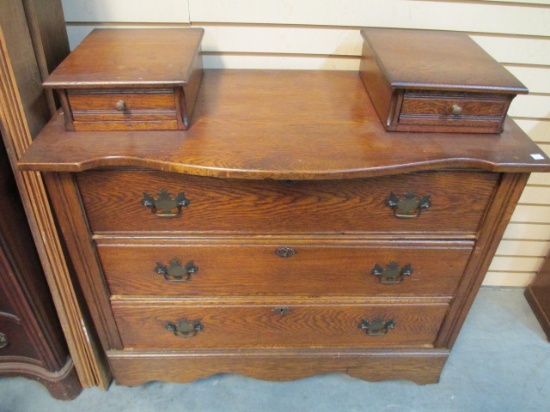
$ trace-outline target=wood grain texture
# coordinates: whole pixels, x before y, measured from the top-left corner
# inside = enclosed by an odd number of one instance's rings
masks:
[[[488,133],[502,133],[502,125],[511,101],[518,93],[527,94],[527,88],[464,33],[374,28],[361,29],[364,42],[359,74],[383,124],[387,131],[412,132]]]
[[[13,333],[14,342],[0,351],[0,362],[9,360],[9,357],[19,355],[32,359],[26,359],[51,371],[59,370],[65,363],[67,350],[58,320],[29,227],[4,145],[0,145],[0,286],[4,291],[4,296],[11,304],[12,311],[8,313],[14,316],[4,316],[0,321],[0,331],[7,335],[10,340]]]
[[[99,29],[92,32],[50,75],[43,85],[48,88],[93,88],[128,87],[140,87],[184,86],[189,82],[194,59],[199,58],[200,44],[204,31],[200,28],[168,28],[164,29]]]
[[[33,0],[23,0],[22,2],[25,9],[25,13],[34,49],[34,53],[40,74],[42,80],[46,78],[55,68],[69,53],[69,48],[68,37],[64,18],[60,3],[53,5],[49,1]],[[54,115],[59,105],[56,101],[52,91],[44,91],[45,96],[49,107],[50,115]]]
[[[25,16],[36,13],[41,15],[31,23],[23,20],[23,13],[19,12],[14,13],[12,7],[20,7],[20,3],[16,1],[3,2],[0,17],[0,122],[3,138],[32,233],[50,290],[73,361],[66,360],[69,368],[76,368],[80,382],[85,387],[97,385],[105,387],[110,379],[108,370],[97,349],[93,337],[87,330],[87,319],[77,298],[50,208],[42,179],[38,173],[20,173],[15,165],[38,132],[46,124],[48,114],[42,109],[48,105],[43,102],[42,88],[28,72],[36,73],[33,68],[40,57],[30,55],[27,46],[27,23],[32,25],[33,40],[37,41],[38,34],[58,30],[49,28],[58,20],[49,20],[46,16],[61,18],[60,3],[55,0],[40,3],[40,8],[44,7],[49,8],[49,12],[43,15],[36,9],[32,11],[28,8],[36,6],[30,1],[25,3]],[[62,50],[66,37],[53,37],[42,38],[42,42],[48,42],[48,46],[42,43],[45,52],[58,47]],[[31,86],[35,89],[32,93],[26,93]],[[41,42],[35,42],[35,53]],[[68,372],[69,380],[74,378],[74,374]],[[58,64],[50,61],[51,65]]]
[[[521,174],[504,174],[500,185],[496,192],[480,230],[477,242],[456,293],[458,298],[452,302],[448,314],[437,339],[436,347],[443,347],[452,348],[461,327],[472,304],[481,284],[508,223],[529,177],[528,173]]]
[[[202,76],[202,60],[200,44],[204,29],[195,28],[191,29],[95,29],[54,71],[43,84],[49,89],[54,89],[59,93],[63,108],[67,116],[66,128],[70,131],[111,130],[184,130],[188,128]]]
[[[478,99],[475,99],[476,96],[463,96],[439,94],[435,95],[419,93],[405,93],[401,114],[410,114],[448,116],[452,116],[452,107],[459,104],[462,109],[462,116],[496,117],[500,119],[506,106],[506,99],[493,99],[491,95],[487,96],[482,96]]]
[[[104,348],[121,348],[120,339],[109,306],[107,287],[102,276],[95,250],[91,243],[91,239],[86,235],[88,231],[87,222],[81,212],[80,200],[71,174],[50,174],[44,174],[44,179],[47,186],[52,206],[59,220],[60,228],[66,242],[67,249],[79,280],[79,284],[85,297],[96,328],[100,330],[99,338]]]
[[[76,176],[91,230],[95,233],[134,232],[188,232],[289,233],[320,233],[397,232],[401,233],[442,232],[457,236],[470,236],[475,233],[498,180],[498,174],[461,172],[423,173],[365,179],[290,182],[269,180],[265,181],[222,179],[144,171],[113,171],[82,172]],[[191,205],[183,208],[180,216],[169,219],[156,217],[150,209],[140,204],[144,192],[156,198],[160,189],[167,189],[173,197],[183,192]],[[395,217],[392,209],[383,203],[392,192],[401,197],[408,192],[415,192],[420,196],[431,195],[431,207],[421,212],[419,218],[401,219]]]
[[[190,128],[186,131],[146,132],[120,132],[115,137],[108,132],[80,132],[76,140],[74,133],[64,131],[63,118],[59,117],[49,124],[36,139],[19,164],[23,170],[64,171],[79,171],[105,166],[135,166],[182,173],[212,176],[257,179],[267,178],[284,179],[334,179],[364,177],[432,169],[473,167],[491,171],[542,171],[550,169],[550,162],[544,154],[542,160],[533,159],[530,154],[542,152],[511,120],[507,120],[501,135],[388,133],[384,130],[357,74],[345,72],[269,71],[224,70],[220,71],[205,71]]]
[[[0,376],[24,376],[44,383],[54,397],[65,399],[73,399],[81,392],[82,388],[76,375],[46,281],[18,190],[6,149],[3,144],[0,144],[0,298],[0,330],[3,340],[0,350]]]
[[[72,359],[69,357],[61,369],[56,371],[49,371],[38,366],[26,363],[8,362],[4,363],[0,363],[0,374],[3,376],[10,376],[14,377],[19,376],[25,377],[39,382],[45,386],[53,397],[60,400],[70,400],[79,395],[82,390]]]
[[[308,305],[294,304],[292,299],[281,299],[278,305],[248,305],[223,303],[218,305],[180,306],[175,302],[169,305],[151,303],[139,305],[117,300],[112,301],[113,310],[124,348],[175,349],[210,348],[283,347],[289,348],[310,347],[372,347],[376,348],[417,347],[432,347],[447,308],[446,304],[395,305],[390,303],[375,305],[339,305],[337,301],[329,305]],[[199,319],[204,328],[192,337],[179,337],[165,328],[167,322],[177,323],[182,319],[192,322]],[[382,336],[369,336],[358,326],[363,318],[372,322],[376,317],[386,321],[394,320],[395,327]],[[282,306],[291,310],[284,317],[276,310]]]
[[[26,17],[24,2],[20,0],[7,0],[2,3],[0,24],[4,39],[5,55],[5,61],[3,70],[7,71],[7,67],[14,72],[10,79],[15,84],[14,88],[19,96],[19,102],[28,130],[34,138],[50,118],[50,112],[41,85],[42,79],[36,59],[34,48]],[[12,109],[2,107],[3,112]]]
[[[434,380],[441,353],[432,349],[451,347],[484,274],[528,175],[513,172],[549,169],[550,161],[531,157],[537,147],[509,121],[503,135],[462,135],[386,133],[379,123],[359,79],[344,73],[269,72],[208,72],[199,93],[193,126],[185,133],[154,133],[155,145],[146,132],[78,133],[78,145],[65,138],[62,119],[53,121],[28,154],[36,160],[23,165],[62,172],[49,175],[56,208],[73,257],[78,264],[79,276],[104,344],[113,365],[118,355],[136,357],[115,367],[123,382],[142,382],[159,377],[158,362],[149,375],[135,359],[145,355],[160,362],[165,356],[190,370],[176,372],[172,367],[160,380],[185,381],[234,367],[228,372],[265,376],[259,369],[271,365],[275,351],[286,367],[288,354],[309,352],[313,374],[349,365],[334,352],[350,354],[361,370],[369,357],[384,351],[384,365],[396,365],[399,372],[413,365],[431,370],[423,379]],[[453,295],[435,293],[428,295],[375,295],[347,294],[291,295],[292,287],[280,295],[215,294],[215,288],[193,295],[111,294],[94,246],[117,245],[128,247],[126,254],[115,251],[110,260],[125,269],[127,260],[142,253],[135,247],[157,243],[171,251],[186,243],[196,248],[218,246],[228,249],[215,252],[226,259],[229,268],[238,261],[228,246],[242,244],[259,257],[263,248],[287,239],[290,246],[306,246],[331,254],[335,244],[340,252],[357,242],[362,245],[377,241],[387,249],[396,248],[406,256],[407,245],[431,241],[432,248],[450,244],[475,245]],[[390,209],[388,218],[378,214],[373,195],[397,184],[402,194],[427,177],[444,195],[440,217],[423,228],[413,226],[439,207],[431,192],[433,209],[424,210],[419,219],[406,219],[409,230],[400,231]],[[179,218],[160,219],[140,204],[144,192],[154,195],[163,188],[175,195],[183,192],[190,201]],[[381,337],[367,336],[357,322],[379,316],[392,319],[396,326]],[[184,320],[203,324],[194,337],[180,338],[166,325]],[[286,373],[273,373],[277,380],[305,375],[300,364]],[[202,354],[206,367],[199,372],[189,359]],[[302,265],[315,274],[315,253]],[[81,171],[102,166],[112,168],[69,175],[67,170]],[[252,275],[259,283],[268,269],[262,265],[261,273]],[[416,355],[400,363],[405,348]],[[413,360],[419,355],[430,358],[419,362]],[[394,371],[387,371],[385,379],[395,377]],[[491,139],[496,137],[499,144],[492,147]],[[327,366],[313,366],[326,360]],[[89,152],[80,158],[83,147]],[[200,269],[191,281],[199,279]],[[228,359],[219,362],[221,353]],[[396,350],[379,350],[388,346]]]
[[[337,372],[345,373],[353,377],[371,381],[380,381],[390,379],[407,379],[420,384],[437,383],[442,369],[448,356],[448,352],[443,350],[420,350],[388,351],[339,349],[335,351],[310,349],[304,350],[274,350],[222,351],[187,351],[183,353],[164,353],[133,350],[129,351],[109,351],[108,356],[117,384],[134,386],[155,380],[177,382],[189,382],[219,373],[236,373],[254,378],[270,381],[284,381],[301,379],[321,374]]]
[[[167,111],[171,110],[175,112],[175,95],[174,90],[155,90],[147,92],[147,90],[141,92],[135,89],[125,90],[118,89],[101,93],[83,90],[68,91],[69,100],[75,120],[78,119],[77,115],[82,115],[87,111],[104,111],[113,115],[117,114],[123,117],[124,113],[117,112],[115,106],[118,101],[124,101],[126,106],[125,111],[128,111],[127,115],[132,115],[135,111],[140,112],[140,111],[157,109],[160,111]]]
[[[122,239],[99,239],[97,249],[111,294],[116,295],[170,296],[241,296],[245,295],[314,296],[452,296],[471,252],[472,242],[401,242],[398,246],[393,242],[339,242],[333,238],[314,238],[307,242],[282,238],[278,244],[269,239],[263,240],[242,238],[225,240],[213,238],[201,240],[195,238],[180,241],[160,238],[136,240]],[[156,262],[160,262],[168,266],[171,259],[178,259],[182,266],[192,261],[199,269],[188,282],[171,282],[155,272]],[[385,268],[391,262],[398,262],[402,268],[410,263],[414,274],[405,276],[401,284],[383,284],[371,272],[377,263]],[[282,247],[291,247],[296,255],[288,258],[277,257],[276,251]]]
[[[462,33],[425,30],[391,29],[381,28],[366,28],[361,30],[361,35],[371,48],[373,55],[392,87],[410,90],[437,90],[471,92],[490,92],[496,94],[522,94],[527,93],[526,87],[478,45],[468,36]]]

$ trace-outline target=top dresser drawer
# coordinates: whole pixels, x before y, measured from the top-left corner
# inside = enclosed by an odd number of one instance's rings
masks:
[[[486,131],[495,133],[501,131],[501,125],[511,100],[508,96],[496,94],[464,93],[453,93],[421,91],[405,91],[403,95],[403,102],[398,116],[397,127],[402,126],[413,131],[430,131],[429,127],[435,128],[445,126],[455,128],[458,132],[462,128],[475,128],[474,132]],[[424,126],[429,128],[424,130]]]
[[[156,130],[167,129],[177,129],[177,91],[173,89],[134,89],[96,90],[68,90],[68,97],[76,130],[107,130],[148,129],[154,121]]]
[[[498,174],[479,172],[429,172],[362,179],[311,181],[291,181],[222,179],[151,171],[107,171],[80,172],[76,176],[90,226],[94,233],[115,232],[214,232],[255,234],[344,233],[372,232],[381,233],[442,232],[461,235],[475,233],[499,178]]]

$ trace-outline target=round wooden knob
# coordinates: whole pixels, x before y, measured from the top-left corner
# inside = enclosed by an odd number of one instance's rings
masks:
[[[459,105],[456,104],[452,106],[451,110],[453,115],[458,116],[462,114],[463,110]]]
[[[123,100],[118,100],[115,105],[115,109],[118,111],[124,111],[126,108],[126,102]]]

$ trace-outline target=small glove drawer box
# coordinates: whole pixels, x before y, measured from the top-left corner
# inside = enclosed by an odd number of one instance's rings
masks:
[[[65,125],[68,130],[84,131],[97,130],[188,130],[202,75],[201,41],[203,36],[203,29],[96,29],[54,70],[44,83],[44,87],[56,89],[65,113]]]
[[[382,123],[387,131],[424,132],[501,133],[508,108],[513,98],[518,94],[524,94],[528,92],[525,86],[465,34],[461,33],[415,30],[366,28],[360,31],[364,40],[360,69],[360,76]]]

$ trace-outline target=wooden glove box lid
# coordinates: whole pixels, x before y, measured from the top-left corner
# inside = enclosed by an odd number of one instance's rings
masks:
[[[202,75],[201,41],[205,30],[198,28],[174,29],[94,29],[51,74],[44,83],[45,87],[54,89],[58,92],[65,114],[65,125],[68,130],[184,130],[188,129]]]
[[[510,103],[516,95],[529,93],[527,88],[464,33],[416,30],[365,28],[360,31],[364,40],[360,71],[360,76],[382,123],[387,131],[428,132],[491,133],[502,133],[503,123]]]

